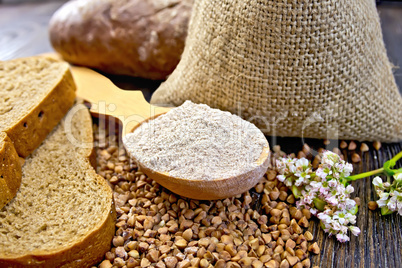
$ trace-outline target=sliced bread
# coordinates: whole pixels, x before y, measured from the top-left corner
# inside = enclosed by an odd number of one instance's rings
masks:
[[[0,131],[6,132],[14,144],[16,150],[20,156],[27,157],[31,152],[37,148],[50,132],[60,121],[74,103],[75,95],[75,85],[67,63],[44,57],[30,57],[0,62]]]
[[[6,139],[0,152],[3,156],[0,160],[1,164],[0,193],[0,209],[15,196],[21,181],[21,167],[18,160],[17,153],[23,157],[28,156],[45,138],[63,117],[74,103],[75,95],[75,85],[68,64],[44,57],[30,57],[0,62],[0,126],[1,140]]]
[[[11,141],[5,132],[0,132],[0,159],[1,163],[0,168],[0,209],[6,205],[16,194],[21,182],[21,166],[18,155]]]
[[[93,146],[92,124],[90,115],[85,105],[75,105],[62,121],[50,134],[41,145],[26,160],[22,168],[22,181],[20,189],[15,198],[0,211],[0,267],[38,266],[43,267],[88,267],[99,262],[110,247],[115,230],[115,214],[112,190],[104,179],[98,175],[90,164],[89,159]]]

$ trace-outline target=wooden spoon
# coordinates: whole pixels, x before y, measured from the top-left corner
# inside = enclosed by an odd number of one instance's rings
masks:
[[[151,120],[157,116],[167,112],[169,108],[158,107],[148,104],[141,91],[125,91],[115,86],[109,79],[90,69],[82,67],[71,66],[71,70],[77,87],[77,96],[91,103],[90,112],[102,115],[109,115],[115,117],[121,121],[123,128],[123,135],[135,130],[144,121]],[[243,193],[258,183],[258,182],[267,170],[269,159],[269,148],[268,141],[259,158],[256,162],[258,166],[253,170],[233,177],[218,179],[210,181],[200,180],[193,180],[171,177],[167,172],[158,172],[150,169],[138,161],[136,161],[141,170],[149,177],[155,180],[161,185],[175,193],[189,198],[205,200],[221,199]]]
[[[248,172],[240,174],[234,177],[223,178],[212,180],[194,180],[171,177],[168,172],[157,172],[147,167],[138,161],[137,163],[141,170],[149,177],[153,179],[166,188],[182,196],[194,199],[205,200],[209,200],[222,199],[240,194],[248,190],[257,184],[261,179],[267,170],[269,162],[269,146],[267,145],[263,150],[259,158],[256,162],[258,166],[254,169]]]
[[[112,83],[111,80],[100,74],[90,69],[83,67],[71,66],[71,70],[77,87],[77,96],[87,101],[91,104],[90,111],[95,114],[112,116],[120,120],[123,128],[122,135],[125,135],[145,121],[169,111],[171,108],[153,106],[146,101],[141,91],[137,90],[124,90],[119,88]]]

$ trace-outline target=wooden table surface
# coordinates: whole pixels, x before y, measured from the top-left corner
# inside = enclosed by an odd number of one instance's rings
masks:
[[[357,237],[352,237],[350,242],[343,244],[336,242],[334,238],[328,238],[318,226],[318,221],[314,222],[310,229],[321,248],[321,254],[312,257],[312,264],[322,267],[402,267],[402,217],[397,215],[381,217],[378,211],[368,211],[367,203],[375,198],[370,179],[353,183],[356,190],[355,196],[361,197],[361,205],[358,216],[357,225],[363,232]],[[48,38],[47,25],[51,15],[66,1],[30,1],[0,0],[0,61],[52,51]],[[402,2],[382,2],[378,7],[382,24],[384,39],[390,60],[396,66],[402,65]],[[381,167],[383,163],[402,149],[402,143],[395,144],[384,144],[378,152],[370,146],[370,151],[362,155],[362,161],[354,166],[356,172],[361,172]],[[160,83],[125,77],[111,77],[116,84],[122,87],[143,89],[145,95],[148,100],[151,93]],[[301,139],[293,138],[279,138],[269,137],[270,145],[279,144],[287,152],[297,152],[301,147],[302,143]],[[395,69],[395,78],[402,93],[402,68]],[[307,140],[309,144],[317,148],[323,146],[320,140]],[[350,160],[350,152],[343,151],[345,156]],[[338,141],[333,141],[329,146],[330,150]]]

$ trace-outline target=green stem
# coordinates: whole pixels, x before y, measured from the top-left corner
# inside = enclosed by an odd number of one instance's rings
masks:
[[[395,170],[391,169],[396,165],[396,163],[402,156],[402,151],[397,154],[391,159],[385,162],[383,166],[384,167],[384,171],[387,176],[392,176],[398,172],[399,172],[399,170]]]
[[[394,156],[391,160],[392,161],[396,163],[396,161],[398,161],[401,157],[402,159],[402,151],[400,152]]]
[[[402,151],[401,151],[388,161],[384,163],[384,167],[379,169],[367,172],[362,173],[355,175],[346,177],[347,182],[348,182],[364,178],[371,176],[380,174],[385,172],[388,176],[392,176],[396,173],[402,172],[402,169],[391,169],[402,156]]]
[[[346,177],[347,181],[352,181],[364,178],[375,175],[383,173],[384,169],[385,168],[382,168],[375,170],[358,174],[356,175]]]

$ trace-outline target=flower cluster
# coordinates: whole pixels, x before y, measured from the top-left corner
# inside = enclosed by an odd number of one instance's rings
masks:
[[[345,186],[346,179],[351,173],[353,168],[351,164],[344,162],[337,154],[327,151],[323,153],[321,162],[318,168],[314,171],[310,162],[304,158],[298,159],[286,158],[282,158],[276,161],[276,166],[279,173],[277,178],[287,186],[291,188],[294,195],[299,199],[296,203],[297,208],[306,208],[310,210],[313,215],[317,216],[320,220],[324,231],[331,235],[335,235],[340,242],[344,242],[349,241],[348,231],[357,236],[360,232],[359,228],[352,225],[356,223],[357,206],[355,201],[349,197],[355,189],[350,185]]]
[[[383,182],[381,178],[377,176],[373,180],[373,184],[378,195],[380,199],[376,201],[378,205],[381,209],[382,214],[385,215],[390,214],[394,212],[398,212],[398,214],[402,216],[402,173],[398,173],[394,175],[394,180],[392,184],[388,182]]]

